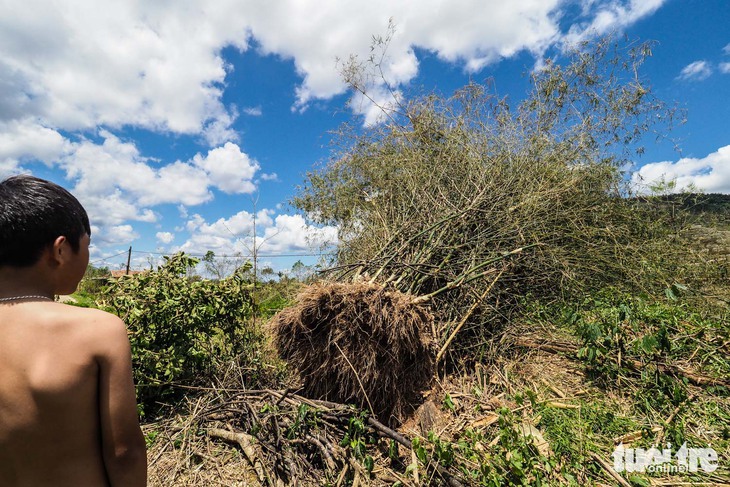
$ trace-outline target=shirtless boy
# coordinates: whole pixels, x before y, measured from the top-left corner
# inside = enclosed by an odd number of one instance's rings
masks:
[[[132,376],[130,347],[124,323],[116,317],[99,310],[79,308],[54,302],[54,296],[74,292],[88,265],[90,229],[87,213],[72,195],[55,184],[29,176],[16,176],[0,182],[0,487],[84,487],[113,486],[137,487],[146,485],[146,460],[145,443],[139,426]]]

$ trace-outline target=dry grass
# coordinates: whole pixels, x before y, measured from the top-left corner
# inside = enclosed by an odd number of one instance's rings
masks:
[[[207,487],[213,485],[280,486],[289,485],[308,486],[335,485],[390,486],[399,480],[404,485],[416,485],[405,478],[403,464],[393,465],[387,453],[387,442],[382,441],[376,449],[377,436],[400,442],[401,447],[410,445],[410,441],[371,418],[362,415],[352,407],[324,401],[313,401],[287,391],[264,390],[211,392],[190,405],[191,410],[187,414],[145,426],[145,431],[152,442],[148,450],[149,468],[149,486],[183,485]],[[451,475],[439,466],[421,466],[422,472],[437,478],[448,479]],[[374,457],[372,469],[365,466],[365,455]],[[353,427],[353,421],[359,422],[360,427]],[[463,485],[456,480],[449,485]]]
[[[283,485],[331,485],[390,486],[396,481],[405,486],[445,485],[447,481],[436,473],[435,438],[442,444],[465,445],[455,450],[458,467],[477,471],[485,465],[491,468],[518,451],[528,451],[518,445],[527,440],[530,454],[550,457],[556,467],[549,471],[539,462],[525,471],[525,485],[534,485],[536,471],[550,485],[614,485],[615,481],[597,459],[611,464],[611,453],[619,437],[640,446],[657,439],[669,422],[686,422],[686,435],[718,447],[720,431],[708,412],[710,406],[728,411],[728,398],[719,398],[701,388],[692,387],[694,400],[672,417],[637,413],[633,386],[622,390],[608,390],[592,382],[581,363],[569,355],[511,345],[512,333],[500,343],[505,353],[487,365],[478,364],[469,374],[452,374],[436,380],[417,412],[397,430],[400,434],[425,446],[427,462],[416,461],[412,450],[397,444],[394,455],[388,435],[378,440],[369,435],[379,434],[366,424],[361,438],[367,442],[367,454],[373,457],[374,468],[368,473],[350,445],[353,433],[351,419],[360,417],[355,409],[323,401],[313,401],[291,393],[276,391],[221,391],[189,403],[189,413],[146,427],[146,433],[157,432],[150,450],[150,486]],[[728,485],[727,448],[720,450],[722,468],[710,475],[687,478],[669,474],[650,477],[650,485],[667,485],[671,482],[711,482],[705,485]],[[244,435],[250,447],[247,454],[237,442],[225,441],[210,434],[217,429]],[[561,343],[570,339],[554,330],[532,330],[550,342]],[[475,485],[454,464],[449,469],[462,485]],[[521,440],[509,431],[527,432],[539,436]]]
[[[413,411],[414,405],[420,403],[420,392],[428,388],[434,369],[432,334],[433,317],[425,307],[414,302],[413,297],[378,284],[360,282],[356,283],[318,283],[304,288],[298,297],[297,304],[282,311],[271,322],[276,345],[282,358],[298,371],[302,380],[304,393],[310,397],[344,403],[352,403],[372,411],[378,418],[391,424],[398,422]]]
[[[201,425],[206,413],[215,402],[221,398],[218,394],[207,394],[188,404],[189,411],[184,414],[145,425],[143,429],[148,439],[148,485],[152,487],[183,486],[227,486],[231,487],[257,485],[257,479],[254,471],[245,461],[240,451],[227,447],[224,443],[216,442],[206,435],[202,434]]]

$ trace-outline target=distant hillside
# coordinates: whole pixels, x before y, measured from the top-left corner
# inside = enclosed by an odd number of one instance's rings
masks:
[[[651,205],[655,205],[674,208],[677,212],[683,210],[687,212],[693,224],[726,229],[730,229],[730,194],[712,194],[690,193],[675,194],[647,197],[637,197],[636,199]]]
[[[675,194],[658,197],[662,200],[671,203],[677,203],[682,208],[694,213],[708,213],[717,215],[726,219],[730,216],[730,194],[721,194],[717,193],[711,194],[692,193],[688,194]]]

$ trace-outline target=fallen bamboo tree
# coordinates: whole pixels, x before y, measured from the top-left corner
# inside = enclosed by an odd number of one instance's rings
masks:
[[[369,410],[384,423],[396,425],[410,415],[421,402],[421,393],[428,389],[434,376],[436,363],[442,359],[455,338],[510,265],[510,260],[518,257],[528,246],[499,254],[467,267],[462,273],[427,293],[418,295],[409,294],[423,277],[421,266],[394,266],[392,258],[380,263],[370,279],[364,280],[364,274],[338,276],[338,282],[320,282],[305,287],[298,296],[296,304],[282,311],[270,323],[280,356],[300,374],[304,394],[314,398],[354,404]],[[480,296],[459,319],[455,329],[443,340],[436,330],[436,322],[444,320],[446,315],[441,308],[442,298],[467,285],[495,275]],[[442,230],[438,225],[430,228],[431,236]],[[363,263],[360,272],[372,265]]]
[[[575,49],[565,63],[550,64],[532,75],[533,90],[519,106],[511,106],[488,87],[470,83],[450,97],[428,94],[399,104],[384,123],[363,131],[342,130],[339,148],[325,164],[309,173],[293,202],[316,223],[338,227],[338,245],[335,266],[322,272],[324,278],[338,283],[365,282],[384,285],[429,304],[436,317],[433,338],[446,366],[477,360],[482,354],[474,350],[520,310],[526,298],[549,301],[582,295],[611,285],[642,292],[668,279],[682,261],[682,218],[665,207],[629,197],[636,188],[624,171],[649,126],[673,121],[673,109],[666,110],[635,77],[647,50],[613,50],[610,40]],[[481,298],[492,277],[504,271],[487,295]],[[349,66],[348,74],[358,73],[362,65]]]
[[[399,107],[400,118],[345,140],[344,151],[309,176],[293,203],[317,222],[339,228],[336,266],[321,272],[325,283],[305,289],[298,303],[273,319],[273,328],[279,353],[301,376],[305,394],[369,407],[386,424],[398,422],[417,405],[419,389],[438,363],[445,368],[467,366],[484,358],[484,346],[513,316],[523,310],[527,299],[552,301],[615,285],[638,290],[662,282],[677,260],[679,222],[662,208],[645,205],[624,196],[631,193],[618,154],[631,148],[648,125],[633,126],[634,115],[653,113],[660,106],[643,102],[646,91],[639,98],[624,97],[635,85],[623,86],[612,69],[601,82],[582,51],[564,69],[552,66],[533,77],[535,92],[514,112],[481,86],[471,84],[448,99],[430,95]],[[569,107],[581,106],[580,117]]]

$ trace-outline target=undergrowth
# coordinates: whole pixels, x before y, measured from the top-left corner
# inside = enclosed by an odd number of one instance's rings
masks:
[[[156,272],[146,272],[113,281],[103,292],[100,299],[101,307],[121,317],[127,325],[132,349],[133,369],[140,412],[144,415],[158,412],[161,406],[174,405],[186,392],[190,393],[198,387],[221,386],[225,375],[225,369],[235,363],[237,386],[256,385],[267,371],[264,333],[252,319],[255,311],[251,285],[236,274],[221,280],[205,280],[188,277],[185,272],[199,262],[181,253],[169,258]]]
[[[453,485],[498,486],[567,485],[572,486],[617,484],[609,472],[617,445],[643,449],[670,444],[675,452],[684,444],[689,448],[712,447],[719,455],[715,472],[624,472],[617,474],[632,486],[667,485],[678,482],[724,485],[730,482],[730,395],[724,382],[729,374],[726,348],[730,337],[726,309],[698,305],[690,290],[675,286],[659,296],[630,295],[610,287],[579,302],[543,305],[534,300],[527,303],[521,337],[531,339],[539,335],[543,343],[565,343],[565,353],[537,350],[502,339],[500,354],[466,373],[443,376],[428,400],[438,417],[424,429],[413,421],[398,430],[409,440],[408,448],[372,428],[368,412],[306,401],[286,392],[273,393],[263,406],[241,396],[234,402],[223,400],[202,410],[226,412],[225,420],[254,439],[260,458],[281,454],[286,448],[299,450],[295,461],[306,465],[300,485],[379,486]],[[231,456],[227,448],[206,459],[195,454],[214,446],[206,432],[206,420],[194,419],[201,407],[191,408],[190,434],[180,436],[179,429],[149,426],[148,437],[155,459],[172,437],[173,451],[185,458],[184,471],[210,480],[218,477],[223,457],[239,470],[224,465],[229,478],[240,478],[240,485],[253,485],[246,455]],[[158,476],[161,486],[182,472]],[[275,462],[269,468],[290,470]],[[701,378],[717,382],[696,383]],[[243,417],[237,409],[249,411]]]
[[[700,307],[682,297],[687,290],[675,285],[658,297],[628,295],[612,288],[601,291],[579,303],[542,306],[532,301],[526,327],[549,341],[574,344],[569,353],[557,355],[544,352],[525,355],[524,348],[495,360],[490,379],[477,384],[479,373],[463,378],[460,391],[456,384],[445,384],[440,410],[447,416],[440,428],[422,432],[412,445],[420,466],[434,464],[459,472],[468,485],[500,486],[543,485],[591,485],[617,482],[607,471],[614,465],[613,452],[620,443],[628,448],[671,447],[675,453],[683,444],[690,448],[713,448],[719,456],[715,472],[663,472],[637,471],[620,473],[630,485],[647,486],[662,482],[703,482],[717,486],[730,483],[730,394],[726,380],[730,375],[727,346],[730,341],[730,326],[725,309],[710,306]],[[406,474],[418,467],[411,464]]]

